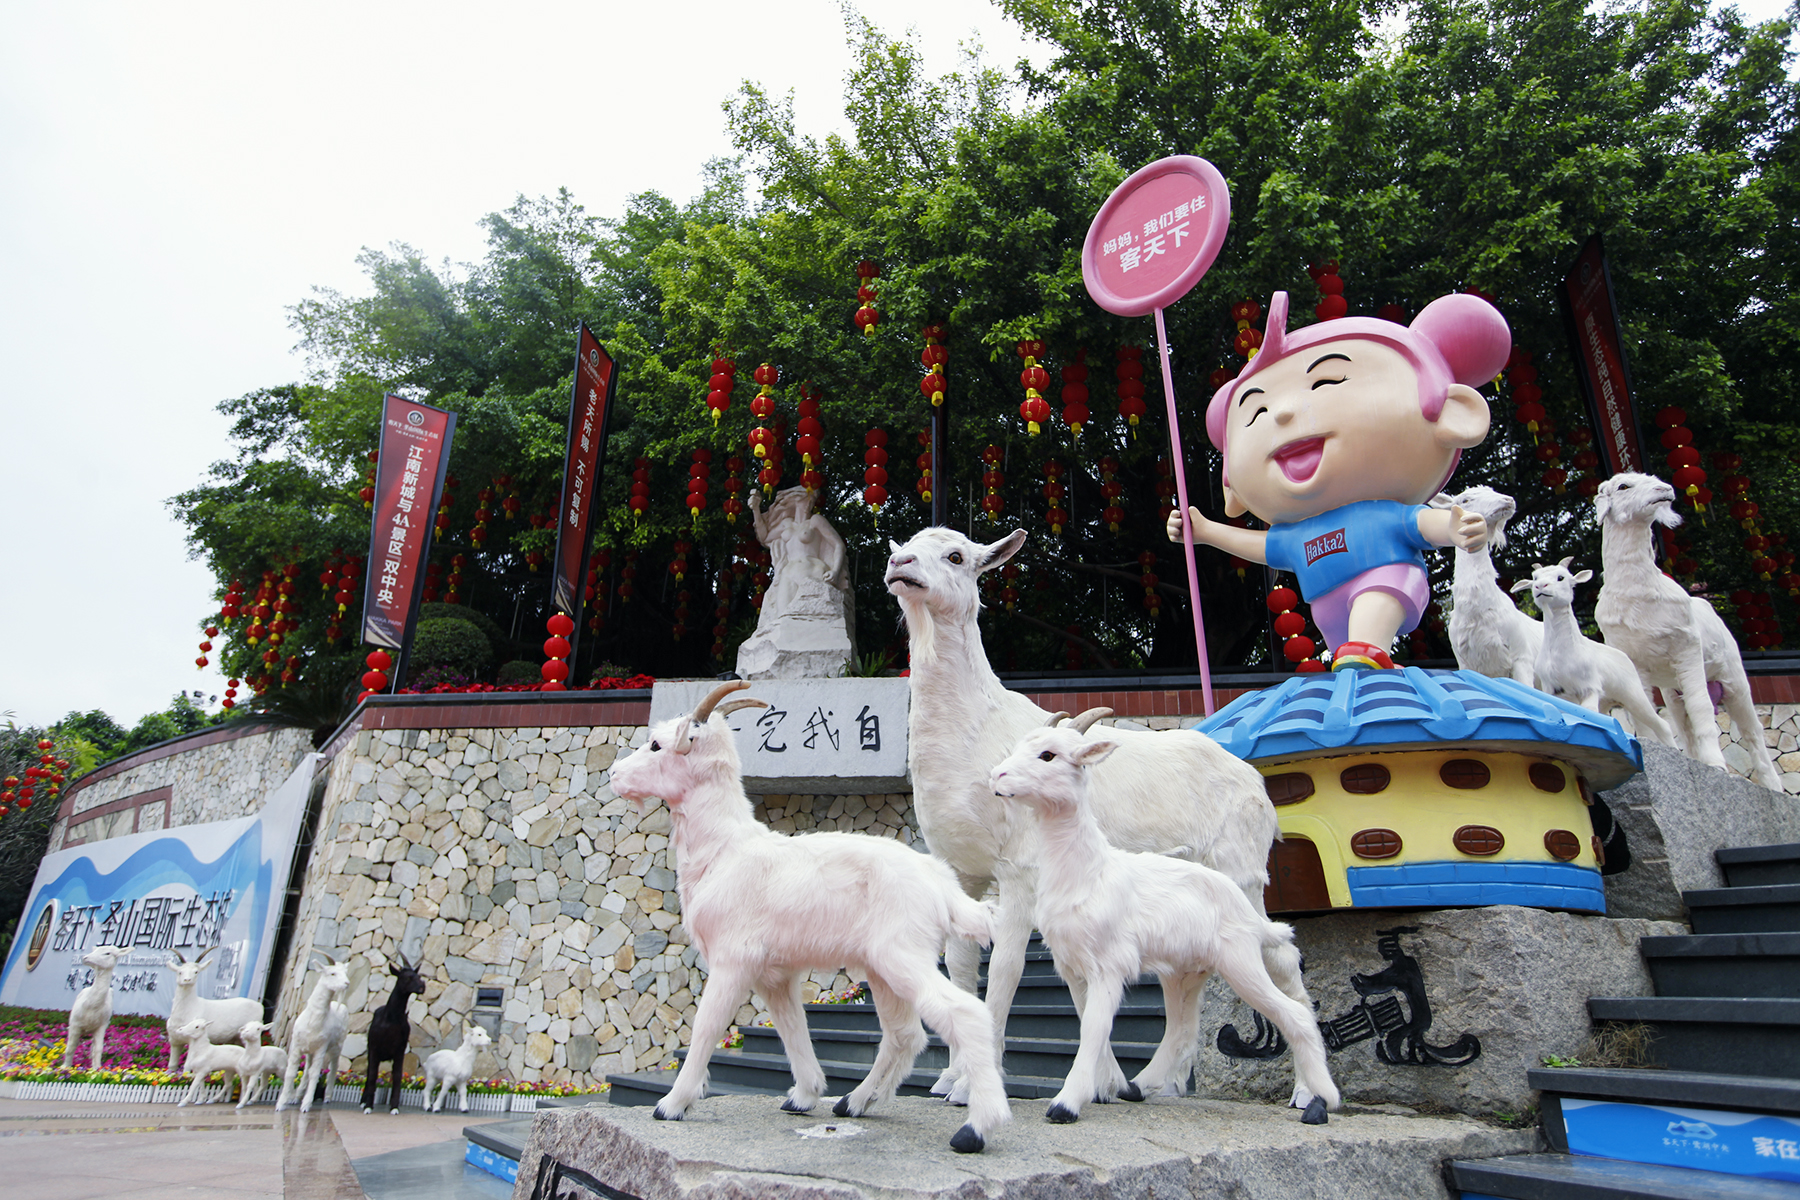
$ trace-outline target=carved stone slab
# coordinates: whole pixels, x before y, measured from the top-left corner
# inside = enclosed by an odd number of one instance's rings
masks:
[[[911,791],[907,767],[908,680],[898,677],[762,680],[737,695],[769,701],[770,709],[742,709],[727,718],[737,735],[747,791],[753,795],[876,794]],[[658,681],[653,687],[650,723],[654,724],[690,711],[716,681]]]
[[[814,1114],[795,1116],[779,1112],[780,1097],[726,1095],[699,1100],[681,1122],[657,1122],[650,1108],[589,1107],[538,1111],[521,1159],[513,1200],[545,1196],[624,1200],[823,1200],[1006,1197],[1010,1200],[1069,1200],[1074,1197],[1231,1197],[1242,1200],[1345,1196],[1448,1200],[1440,1165],[1447,1158],[1482,1158],[1536,1149],[1537,1131],[1500,1129],[1464,1118],[1431,1118],[1368,1110],[1334,1115],[1326,1126],[1303,1126],[1297,1111],[1272,1106],[1173,1098],[1087,1107],[1075,1125],[1049,1125],[1041,1101],[1015,1101],[1013,1122],[995,1131],[981,1155],[957,1155],[946,1145],[964,1111],[924,1098],[900,1097],[859,1120],[834,1120],[825,1101]],[[591,1189],[569,1170],[581,1172],[608,1190]]]

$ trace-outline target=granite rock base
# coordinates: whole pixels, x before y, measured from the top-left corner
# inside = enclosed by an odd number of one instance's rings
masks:
[[[1586,1002],[1591,995],[1650,996],[1654,989],[1637,947],[1641,936],[1687,933],[1687,927],[1675,923],[1563,913],[1515,906],[1420,911],[1349,912],[1291,920],[1305,961],[1304,978],[1320,1022],[1348,1041],[1327,1056],[1334,1080],[1350,1104],[1396,1103],[1480,1114],[1524,1113],[1533,1101],[1525,1073],[1548,1056],[1576,1057],[1592,1032]],[[1221,1026],[1232,1025],[1245,1043],[1254,1041],[1255,1013],[1215,978],[1206,987],[1195,1076],[1198,1095],[1282,1102],[1293,1092],[1291,1055],[1266,1059],[1230,1057],[1217,1046]],[[1383,931],[1405,929],[1387,941],[1412,967],[1383,956]],[[1392,1034],[1391,1021],[1404,1018],[1405,1032]],[[1355,985],[1364,976],[1365,997]]]
[[[1073,1126],[1046,1123],[1041,1102],[1014,1102],[1014,1121],[992,1133],[984,1154],[958,1155],[947,1146],[964,1113],[931,1099],[901,1097],[859,1120],[834,1120],[826,1100],[812,1115],[784,1115],[773,1097],[721,1096],[698,1101],[682,1122],[655,1122],[649,1108],[589,1108],[539,1111],[521,1160],[514,1200],[529,1200],[546,1157],[586,1173],[619,1194],[644,1200],[835,1200],[946,1197],[1021,1200],[1219,1197],[1252,1200],[1406,1197],[1412,1200],[1448,1197],[1441,1165],[1450,1158],[1482,1158],[1537,1149],[1537,1131],[1504,1129],[1461,1117],[1425,1117],[1399,1110],[1336,1113],[1326,1126],[1304,1126],[1294,1109],[1176,1097],[1089,1107]],[[584,1200],[591,1194],[565,1176],[561,1187]]]

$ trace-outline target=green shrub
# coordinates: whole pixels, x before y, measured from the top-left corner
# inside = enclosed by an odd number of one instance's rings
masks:
[[[415,633],[409,662],[410,672],[414,678],[429,668],[447,668],[468,676],[474,677],[486,671],[494,658],[490,640],[475,623],[454,616],[420,620]]]
[[[541,664],[522,660],[514,660],[502,664],[497,673],[496,684],[501,685],[541,682]]]
[[[420,604],[419,621],[442,619],[457,619],[473,623],[486,637],[492,654],[497,655],[507,652],[511,640],[501,626],[486,614],[466,605],[434,602]]]

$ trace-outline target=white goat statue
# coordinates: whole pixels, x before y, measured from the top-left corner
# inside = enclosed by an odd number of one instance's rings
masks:
[[[71,1068],[76,1045],[85,1038],[91,1038],[90,1069],[99,1069],[102,1062],[106,1032],[113,1014],[112,981],[114,971],[120,958],[127,953],[127,948],[102,945],[84,955],[81,961],[94,970],[94,980],[80,991],[72,1004],[62,1065]]]
[[[739,707],[766,705],[748,697],[720,704],[742,681],[719,685],[689,714],[651,728],[647,742],[611,768],[610,785],[617,795],[640,803],[657,796],[667,802],[683,922],[710,973],[693,1018],[689,1053],[670,1092],[655,1108],[656,1119],[678,1120],[705,1091],[711,1050],[752,990],[763,997],[793,1068],[795,1084],[781,1108],[790,1112],[810,1112],[827,1086],[812,1048],[799,992],[807,970],[846,967],[867,979],[883,1030],[870,1075],[832,1109],[839,1117],[857,1117],[893,1093],[926,1043],[921,1016],[959,1053],[969,1081],[968,1118],[949,1143],[956,1152],[980,1152],[992,1130],[1011,1118],[986,1013],[978,1001],[936,972],[937,954],[951,934],[986,941],[989,919],[986,908],[965,896],[944,864],[890,839],[837,831],[785,837],[758,823],[742,785],[740,760],[725,715]]]
[[[1089,794],[1090,770],[1120,748],[1110,736],[1090,739],[1071,727],[1031,730],[991,773],[991,790],[1035,816],[1043,831],[1035,919],[1080,1012],[1080,1041],[1072,1068],[1045,1115],[1053,1123],[1074,1122],[1089,1097],[1139,1099],[1152,1093],[1181,1094],[1198,1045],[1201,993],[1207,976],[1215,971],[1244,999],[1281,1029],[1292,1045],[1296,1076],[1292,1105],[1305,1110],[1303,1122],[1320,1125],[1340,1103],[1309,997],[1289,995],[1271,978],[1263,962],[1267,948],[1293,945],[1293,929],[1257,912],[1234,882],[1211,868],[1165,855],[1121,852],[1103,837]],[[1131,1084],[1102,1078],[1104,1052],[1125,987],[1146,967],[1160,976],[1165,996],[1166,1035],[1151,1061]]]
[[[1638,680],[1638,672],[1622,649],[1597,642],[1583,635],[1575,614],[1575,585],[1594,578],[1592,570],[1570,574],[1569,564],[1575,560],[1572,555],[1554,566],[1532,565],[1530,579],[1521,579],[1511,587],[1516,593],[1531,589],[1531,596],[1544,616],[1544,644],[1537,654],[1537,688],[1596,712],[1611,713],[1614,707],[1625,709],[1639,734],[1671,747],[1676,741]]]
[[[1458,507],[1483,517],[1488,527],[1488,541],[1477,550],[1454,550],[1453,606],[1446,629],[1459,667],[1494,678],[1511,678],[1529,687],[1534,685],[1534,669],[1544,638],[1544,625],[1521,612],[1499,583],[1491,552],[1505,548],[1505,526],[1517,510],[1514,499],[1485,486],[1474,486],[1453,497],[1440,495],[1431,501],[1433,507],[1445,508]]]
[[[475,1057],[480,1050],[491,1045],[491,1040],[484,1027],[466,1023],[461,1044],[455,1049],[439,1049],[429,1056],[424,1065],[426,1110],[434,1112],[440,1111],[450,1088],[457,1087],[459,1094],[459,1112],[468,1113],[467,1087],[473,1075]],[[435,1085],[438,1089],[435,1104],[431,1096]]]
[[[245,1041],[246,1049],[239,1072],[242,1079],[242,1090],[237,1108],[241,1109],[255,1102],[262,1094],[270,1079],[285,1080],[287,1072],[287,1053],[279,1046],[261,1044],[261,1032],[272,1028],[271,1024],[258,1024],[254,1041]]]
[[[970,896],[979,896],[992,880],[999,885],[986,996],[997,1048],[1004,1045],[1006,1020],[1021,976],[1033,919],[1038,831],[1035,821],[1020,818],[992,793],[990,773],[1028,730],[1043,727],[1052,715],[1002,684],[987,661],[978,626],[980,575],[1007,562],[1026,541],[1023,529],[985,546],[945,527],[930,527],[892,549],[884,582],[900,603],[911,645],[908,761],[921,833],[932,852],[949,864]],[[1225,873],[1263,913],[1269,851],[1280,831],[1260,773],[1207,737],[1190,729],[1158,732],[1111,730],[1121,749],[1094,773],[1095,812],[1108,841],[1123,850],[1179,854]],[[1286,945],[1270,947],[1264,959],[1278,984],[1292,997],[1304,996],[1298,952]],[[960,941],[945,949],[951,980],[974,993],[980,964],[974,943]],[[961,1099],[956,1055],[933,1089]],[[1107,1048],[1108,1072],[1123,1079]]]
[[[1679,526],[1683,520],[1673,507],[1675,492],[1668,483],[1649,475],[1622,473],[1602,483],[1594,500],[1602,532],[1603,581],[1594,615],[1607,642],[1628,654],[1645,689],[1662,688],[1669,723],[1690,757],[1724,770],[1708,686],[1709,680],[1722,684],[1725,707],[1753,761],[1753,779],[1764,786],[1781,792],[1782,783],[1768,752],[1737,645],[1720,616],[1705,599],[1693,596],[1655,565],[1652,525]]]
[[[348,1011],[345,1005],[335,1000],[348,986],[348,965],[321,951],[314,951],[327,960],[328,964],[290,1030],[283,1085],[275,1107],[279,1112],[292,1101],[296,1080],[300,1079],[300,1111],[309,1112],[318,1080],[322,1075],[330,1086],[347,1032]]]
[[[172,1072],[177,1070],[178,1059],[188,1044],[178,1031],[196,1016],[207,1018],[209,1040],[218,1044],[235,1035],[245,1024],[262,1016],[262,1002],[246,997],[211,999],[197,995],[197,983],[206,959],[218,949],[214,946],[190,961],[178,950],[169,956],[166,964],[174,971],[176,983],[166,1024],[170,1046],[170,1054],[167,1069]]]
[[[209,1037],[210,1024],[205,1017],[195,1017],[182,1024],[180,1031],[188,1050],[186,1068],[193,1076],[189,1089],[178,1103],[178,1108],[193,1103],[212,1103],[221,1098],[229,1099],[234,1077],[242,1080],[246,1098],[249,1094],[249,1078],[244,1072],[247,1057],[251,1064],[261,1059],[261,1033],[269,1027],[258,1021],[249,1022],[234,1032],[235,1042],[214,1044]],[[215,1071],[223,1074],[223,1088],[214,1094],[205,1082]]]

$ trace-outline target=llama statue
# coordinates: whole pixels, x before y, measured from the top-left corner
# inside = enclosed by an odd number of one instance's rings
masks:
[[[1622,650],[1585,638],[1573,613],[1574,586],[1592,579],[1592,571],[1570,572],[1571,557],[1565,557],[1558,565],[1535,565],[1531,578],[1514,583],[1513,592],[1530,589],[1544,619],[1544,640],[1534,668],[1539,688],[1596,712],[1609,712],[1615,706],[1627,710],[1638,733],[1670,747],[1675,744],[1668,726],[1656,713],[1632,663]]]
[[[1033,921],[1039,828],[993,794],[988,775],[1027,731],[1045,726],[1052,716],[1002,684],[987,660],[978,629],[978,576],[1007,562],[1026,541],[1022,529],[986,546],[950,529],[932,526],[893,548],[884,582],[899,601],[909,633],[911,652],[908,762],[921,832],[932,853],[949,864],[970,896],[980,896],[991,881],[999,886],[986,996],[997,1046],[1003,1046],[1007,1016],[1020,978]],[[1241,889],[1257,913],[1263,914],[1268,855],[1279,828],[1260,773],[1204,735],[1190,730],[1110,732],[1120,749],[1092,772],[1096,814],[1108,842],[1125,851],[1177,854],[1219,870]],[[1264,952],[1269,973],[1290,997],[1303,998],[1298,952],[1286,942]],[[979,966],[979,951],[967,941],[953,941],[945,952],[952,980],[974,992]],[[933,1089],[960,1099],[955,1056]],[[1108,1074],[1119,1072],[1109,1047],[1103,1053]]]
[[[1505,548],[1505,526],[1517,509],[1514,499],[1485,486],[1474,486],[1453,497],[1440,495],[1431,502],[1434,508],[1459,508],[1483,517],[1490,533],[1486,544],[1474,550],[1457,548],[1454,553],[1453,606],[1446,630],[1460,668],[1496,678],[1511,678],[1529,687],[1534,684],[1534,666],[1544,639],[1544,625],[1523,614],[1499,584],[1491,552]]]
[[[1754,781],[1780,792],[1782,781],[1770,758],[1736,642],[1710,603],[1692,595],[1656,567],[1652,526],[1680,526],[1683,518],[1675,511],[1673,486],[1653,476],[1623,472],[1602,483],[1594,500],[1601,527],[1604,578],[1594,614],[1607,643],[1628,654],[1645,688],[1662,688],[1669,724],[1691,758],[1724,770],[1708,683],[1722,684],[1725,707],[1752,759]]]

